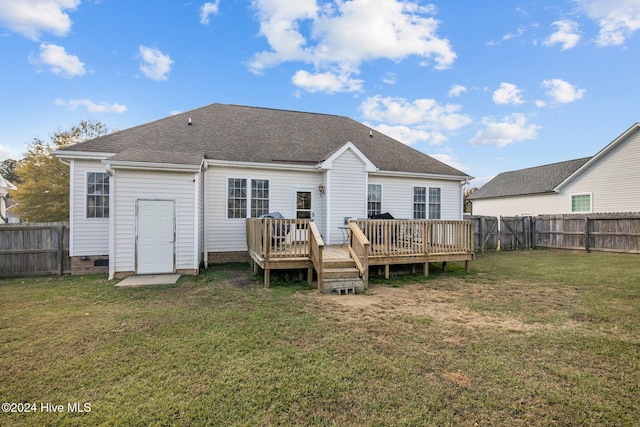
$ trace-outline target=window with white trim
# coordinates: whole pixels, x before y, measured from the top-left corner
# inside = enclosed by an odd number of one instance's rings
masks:
[[[591,194],[577,194],[571,196],[571,212],[591,212]]]
[[[87,183],[86,218],[109,218],[109,176],[107,173],[99,172],[87,172]]]
[[[427,196],[426,187],[414,187],[413,192],[413,219],[426,219],[427,207]]]
[[[251,217],[258,217],[261,215],[269,213],[269,181],[261,179],[251,179]]]
[[[380,215],[381,213],[382,186],[379,184],[368,184],[367,205],[367,215],[369,218],[375,215]]]
[[[269,212],[269,200],[270,195],[269,186],[269,180],[237,178],[228,178],[227,191],[228,196],[227,209],[227,218],[231,219],[240,218],[257,217]]]
[[[429,219],[441,219],[441,188],[429,188]]]

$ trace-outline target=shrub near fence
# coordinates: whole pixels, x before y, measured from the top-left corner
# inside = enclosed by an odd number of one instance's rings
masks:
[[[60,274],[66,273],[70,270],[69,247],[69,224],[65,222],[59,223],[29,223],[0,225],[0,277],[11,277],[35,275]]]

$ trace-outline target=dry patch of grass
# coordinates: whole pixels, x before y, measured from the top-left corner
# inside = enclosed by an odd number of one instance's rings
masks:
[[[266,291],[245,265],[214,267],[203,276],[182,278],[177,285],[122,289],[98,276],[8,280],[0,282],[0,395],[2,402],[92,403],[90,413],[0,413],[0,425],[481,425],[633,425],[640,416],[637,402],[640,398],[640,264],[635,256],[543,251],[479,254],[469,275],[454,263],[446,274],[435,269],[429,277],[397,275],[388,281],[376,277],[366,295],[321,295],[285,273],[272,276],[272,288]]]

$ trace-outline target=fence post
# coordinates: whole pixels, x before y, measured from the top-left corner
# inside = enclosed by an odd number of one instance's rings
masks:
[[[479,232],[480,236],[480,248],[481,252],[485,252],[485,240],[484,236],[485,224],[485,219],[483,215],[480,219],[479,228],[480,228]]]
[[[590,236],[589,227],[589,217],[587,216],[585,216],[584,226],[585,228],[585,248],[586,252],[590,252],[589,245]]]

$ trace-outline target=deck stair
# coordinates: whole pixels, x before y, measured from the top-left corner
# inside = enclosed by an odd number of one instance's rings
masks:
[[[329,293],[334,291],[340,294],[354,294],[358,292],[363,292],[365,288],[364,282],[360,275],[355,263],[351,258],[343,258],[339,259],[333,258],[329,258],[323,262],[323,273],[324,277],[322,289],[323,293]]]

